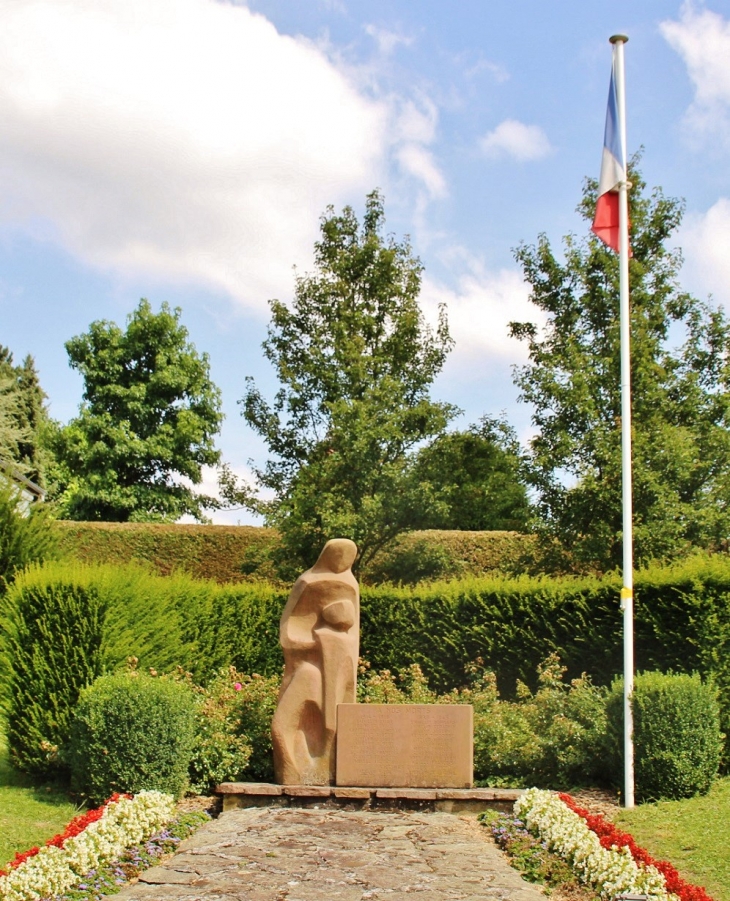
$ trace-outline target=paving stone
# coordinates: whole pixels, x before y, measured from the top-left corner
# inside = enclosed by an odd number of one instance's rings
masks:
[[[402,811],[248,807],[230,810],[198,830],[168,861],[145,872],[138,883],[124,888],[116,897],[121,901],[311,901],[329,899],[344,901],[545,901],[541,890],[521,879],[473,816]]]

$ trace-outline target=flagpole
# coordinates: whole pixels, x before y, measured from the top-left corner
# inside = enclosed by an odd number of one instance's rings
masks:
[[[631,701],[634,685],[633,592],[633,527],[632,504],[631,400],[629,272],[628,209],[628,182],[626,177],[619,185],[619,273],[620,307],[621,385],[622,460],[623,585],[621,592],[621,608],[623,613],[624,663],[624,807],[634,808],[634,764],[633,721]],[[613,48],[619,135],[623,159],[627,161],[626,150],[625,82],[624,73],[624,45],[629,38],[618,33],[610,38]]]

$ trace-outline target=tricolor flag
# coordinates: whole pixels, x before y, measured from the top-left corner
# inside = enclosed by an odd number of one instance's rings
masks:
[[[617,98],[613,65],[612,67],[606,119],[602,160],[595,214],[591,230],[609,247],[618,253],[619,249],[619,184],[626,180],[626,163],[619,132]]]

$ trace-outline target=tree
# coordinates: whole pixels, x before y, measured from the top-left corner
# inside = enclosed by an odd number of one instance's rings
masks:
[[[13,356],[8,348],[0,346],[0,461],[11,465],[25,476],[41,486],[45,485],[45,473],[50,461],[45,439],[48,416],[45,404],[46,396],[41,387],[33,356],[28,355],[20,366],[14,365]]]
[[[411,527],[420,529],[471,530],[525,530],[529,526],[530,512],[519,444],[513,429],[501,420],[485,416],[478,425],[473,425],[463,432],[453,432],[442,435],[417,453],[411,476],[431,502],[423,513],[416,512]]]
[[[65,476],[59,498],[60,509],[66,518],[80,520],[125,521],[174,521],[187,512],[200,520],[211,499],[196,494],[181,478],[197,486],[202,480],[201,466],[217,464],[220,455],[213,445],[222,420],[220,391],[210,379],[208,355],[198,353],[180,320],[181,310],[164,304],[156,314],[144,298],[128,318],[126,331],[109,321],[94,321],[85,334],[73,338],[65,344],[71,364],[84,377],[84,391],[80,414],[59,432],[56,443]]]
[[[455,410],[451,405],[432,401],[428,391],[451,346],[445,311],[441,308],[435,332],[426,324],[418,302],[422,268],[407,242],[383,237],[384,209],[382,196],[377,190],[368,195],[362,227],[349,206],[338,216],[331,206],[321,220],[321,240],[315,244],[315,272],[297,277],[292,307],[277,300],[270,301],[272,318],[263,348],[282,385],[270,407],[250,378],[242,403],[244,419],[264,438],[273,457],[256,472],[259,486],[274,492],[274,501],[256,506],[266,514],[267,522],[282,530],[284,553],[296,566],[311,565],[328,537],[349,537],[359,545],[361,563],[407,526],[410,505],[416,502],[407,477],[409,454],[419,443],[442,432]]]
[[[709,547],[730,535],[730,329],[725,314],[683,292],[677,283],[682,253],[667,246],[682,219],[683,203],[665,197],[658,188],[648,197],[634,159],[631,169],[630,209],[632,258],[630,262],[633,423],[635,558],[639,565],[653,559],[668,559],[696,546]],[[523,399],[533,405],[533,422],[538,432],[531,442],[529,469],[546,533],[559,539],[577,567],[607,569],[620,565],[622,547],[620,369],[618,258],[594,237],[566,237],[563,262],[555,256],[545,235],[541,235],[536,246],[520,246],[515,254],[532,289],[531,299],[548,317],[543,331],[531,323],[511,323],[512,334],[528,343],[529,363],[515,372]],[[579,211],[588,222],[593,218],[597,183],[588,179]]]
[[[19,489],[4,479],[0,479],[0,598],[4,594],[18,572],[32,563],[37,563],[56,557],[58,553],[58,544],[48,505],[39,503],[32,504],[29,509],[23,502]]]

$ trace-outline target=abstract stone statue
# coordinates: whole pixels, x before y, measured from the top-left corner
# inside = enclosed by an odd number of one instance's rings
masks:
[[[337,704],[354,703],[359,649],[359,588],[351,569],[357,553],[356,545],[348,539],[334,539],[327,542],[314,566],[297,578],[281,617],[280,638],[285,660],[285,670],[277,707],[272,724],[275,775],[278,783],[286,785],[298,784],[325,785],[335,782],[335,740]]]

